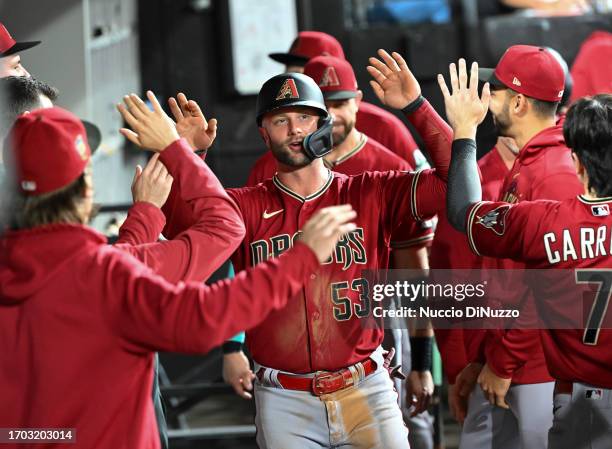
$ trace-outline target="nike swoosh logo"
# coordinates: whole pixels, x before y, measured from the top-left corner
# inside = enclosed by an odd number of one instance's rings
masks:
[[[277,215],[284,211],[284,209],[282,209],[269,213],[267,211],[264,211],[263,216],[264,219],[268,219]]]

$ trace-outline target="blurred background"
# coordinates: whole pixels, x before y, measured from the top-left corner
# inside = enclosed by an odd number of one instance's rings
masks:
[[[207,118],[216,117],[219,121],[218,137],[206,160],[226,187],[243,186],[253,162],[266,151],[255,124],[255,95],[264,80],[284,70],[284,66],[267,58],[269,52],[287,52],[298,31],[313,30],[328,32],[341,42],[348,60],[352,63],[365,99],[380,106],[368,84],[367,60],[379,48],[401,52],[422,86],[423,93],[443,116],[443,104],[436,80],[437,73],[448,74],[448,64],[462,57],[486,67],[493,67],[505,49],[512,44],[528,44],[552,47],[562,55],[571,66],[582,44],[595,30],[612,32],[612,0],[557,1],[553,0],[174,0],[15,0],[0,2],[0,19],[18,40],[43,40],[42,44],[23,53],[22,60],[32,75],[60,89],[58,104],[99,125],[103,135],[102,146],[94,156],[96,200],[104,207],[93,225],[111,234],[131,203],[130,187],[135,165],[143,163],[147,155],[126,143],[117,131],[122,122],[114,107],[124,94],[152,89],[163,100],[182,91],[200,104]],[[166,353],[161,356],[171,432],[171,447],[254,447],[253,404],[237,397],[221,381],[218,351],[204,357],[184,357]],[[478,132],[479,153],[484,154],[496,141],[490,120]],[[456,430],[447,418],[445,438],[438,447],[456,447]],[[213,279],[224,275],[223,269]]]

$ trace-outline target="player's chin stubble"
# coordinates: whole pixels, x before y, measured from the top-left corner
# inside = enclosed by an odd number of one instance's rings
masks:
[[[504,111],[498,115],[494,114],[492,115],[493,119],[494,125],[496,129],[498,136],[505,137],[514,137],[509,134],[510,124],[510,120],[509,116],[508,111]]]
[[[270,143],[270,150],[272,151],[273,155],[277,161],[287,166],[297,168],[301,168],[307,166],[312,162],[310,160],[303,151],[297,153],[289,149],[286,144],[278,144]]]
[[[333,146],[336,147],[343,143],[354,127],[354,122],[347,124],[343,122],[338,123],[342,125],[341,131],[333,132],[332,136],[333,140]]]

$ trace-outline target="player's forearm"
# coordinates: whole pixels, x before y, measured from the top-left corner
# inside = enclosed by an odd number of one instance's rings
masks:
[[[157,241],[165,224],[165,217],[159,208],[151,203],[143,201],[135,202],[128,212],[128,215],[125,221],[119,229],[119,235],[116,244],[139,245]]]
[[[231,254],[241,242],[245,232],[240,211],[224,190],[217,178],[203,161],[191,151],[184,142],[180,141],[161,153],[160,159],[174,178],[173,191],[164,209],[171,232],[167,232],[167,237],[185,243],[187,256],[180,259],[184,267],[174,267],[172,272],[182,272],[192,280],[203,280],[210,276]]]
[[[269,260],[236,275],[235,279],[221,281],[209,286],[198,283],[182,283],[175,286],[146,274],[136,277],[130,273],[121,275],[129,277],[128,281],[119,281],[114,285],[118,292],[131,292],[132,298],[126,298],[125,294],[112,295],[115,299],[104,305],[111,309],[108,313],[121,336],[127,341],[136,344],[135,349],[145,347],[149,350],[174,351],[192,353],[206,353],[242,329],[249,329],[261,322],[271,311],[280,309],[303,288],[306,281],[320,266],[315,253],[305,244],[297,242],[295,246],[279,257]]]
[[[470,139],[458,139],[453,141],[452,148],[452,155],[449,174],[447,197],[447,212],[449,221],[455,229],[462,232],[466,232],[466,225],[467,211],[471,205],[481,200],[482,195],[476,156],[476,144],[474,140]]]
[[[423,140],[431,158],[437,174],[444,180],[448,179],[448,174],[451,157],[451,145],[453,138],[453,133],[450,127],[440,116],[426,99],[422,95],[419,98],[402,110],[406,117],[413,125]]]

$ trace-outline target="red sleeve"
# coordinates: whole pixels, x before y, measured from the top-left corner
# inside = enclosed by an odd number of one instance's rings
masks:
[[[276,172],[276,161],[271,151],[268,150],[258,159],[250,171],[246,186],[254,186],[273,177]]]
[[[410,114],[407,114],[407,119],[412,123],[423,140],[431,158],[434,166],[438,171],[438,176],[445,181],[448,179],[448,173],[451,156],[451,148],[453,137],[452,129],[439,115],[427,100],[424,100],[417,110]]]
[[[165,218],[160,209],[151,203],[141,201],[135,203],[129,210],[126,219],[120,228],[118,238],[115,244],[122,244],[135,245],[156,242],[160,235],[165,224]]]
[[[507,258],[520,259],[525,251],[526,234],[533,234],[533,229],[529,228],[529,222],[530,214],[537,214],[538,211],[534,203],[527,202],[514,205],[502,202],[480,202],[474,204],[468,212],[468,217],[466,226],[469,245],[473,252],[479,256],[488,256],[500,258]]]
[[[167,351],[191,353],[205,353],[242,330],[249,329],[258,324],[273,310],[280,309],[303,288],[303,283],[320,265],[312,250],[298,241],[295,246],[279,257],[237,274],[234,279],[221,281],[209,287],[201,283],[192,282],[188,283],[170,284],[136,261],[115,256],[106,258],[105,269],[108,274],[102,297],[112,300],[102,302],[102,309],[112,327],[125,344],[126,350],[137,351]]]
[[[433,226],[429,220],[421,221],[408,220],[403,222],[393,234],[391,238],[390,247],[393,249],[417,248],[430,246],[434,238]]]
[[[443,368],[448,380],[449,384],[454,384],[457,376],[468,364],[468,358],[466,353],[463,335],[463,329],[459,328],[453,328],[449,329],[435,329],[435,335],[436,341],[443,364]]]
[[[430,246],[434,237],[433,226],[430,220],[416,221],[411,218],[406,218],[393,233],[391,237],[390,247],[393,249],[420,248]],[[413,171],[413,166],[408,162],[402,160],[395,169],[409,171]]]
[[[385,238],[390,240],[402,223],[413,221],[422,221],[435,215],[441,208],[445,207],[446,183],[436,176],[435,170],[424,170],[419,172],[403,172],[399,171],[379,172],[367,172],[363,175],[377,185],[378,192],[377,205],[381,210],[380,218],[386,233]]]
[[[411,193],[411,201],[412,215],[417,220],[425,220],[430,218],[446,207],[446,193],[447,187],[446,180],[441,179],[437,168],[424,170],[415,173]]]
[[[168,241],[135,246],[120,245],[119,248],[129,252],[152,268],[156,273],[173,282],[180,280],[205,280],[223,263],[227,260],[243,239],[245,231],[240,212],[206,164],[192,152],[184,141],[180,140],[171,145],[161,153],[160,159],[173,177],[174,204],[165,203],[169,210],[176,213],[167,221],[173,232],[168,237]]]

